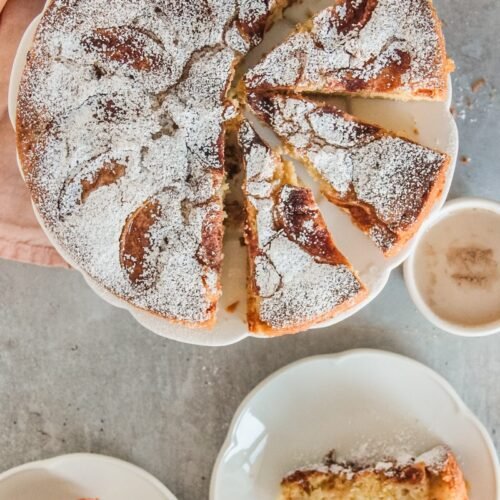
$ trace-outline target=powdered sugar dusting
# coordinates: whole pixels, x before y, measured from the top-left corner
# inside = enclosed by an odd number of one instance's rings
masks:
[[[337,459],[335,452],[333,451],[328,454],[321,463],[305,466],[289,473],[285,478],[292,478],[297,471],[306,473],[316,472],[329,475],[340,476],[351,481],[359,474],[374,473],[379,474],[388,478],[405,478],[405,469],[419,464],[423,464],[426,470],[433,474],[438,474],[443,471],[450,457],[451,451],[447,446],[439,445],[416,457],[404,453],[397,456],[387,456],[380,460],[375,462],[366,461],[359,457],[353,460],[345,460]]]
[[[450,455],[450,451],[448,447],[440,445],[422,454],[414,460],[418,463],[419,462],[424,463],[428,469],[432,472],[437,473],[444,468],[449,459]]]
[[[224,122],[230,114],[225,99],[236,59],[262,37],[266,19],[277,3],[264,0],[231,0],[199,2],[184,0],[149,1],[143,0],[54,0],[42,18],[20,89],[19,106],[19,129],[27,179],[41,215],[53,234],[83,270],[108,289],[137,306],[176,320],[199,324],[211,319],[218,296],[221,250],[218,245],[222,232],[222,198]],[[134,229],[129,235],[124,228]]]
[[[271,125],[277,134],[287,142],[293,154],[301,159],[326,183],[334,198],[342,205],[353,204],[366,206],[375,213],[376,219],[371,221],[368,233],[374,242],[383,249],[389,248],[395,241],[393,233],[412,224],[420,214],[428,194],[445,163],[445,155],[402,138],[388,134],[378,127],[359,122],[338,109],[302,98],[275,94],[254,94],[248,99],[254,110]]]
[[[287,327],[320,318],[331,311],[337,306],[356,297],[361,289],[361,285],[353,272],[347,265],[322,263],[315,259],[300,243],[310,242],[311,225],[306,223],[300,229],[295,241],[291,240],[284,230],[276,223],[276,216],[290,200],[294,191],[301,188],[282,184],[281,171],[281,159],[266,145],[257,136],[249,124],[244,122],[241,127],[239,140],[243,150],[244,162],[246,167],[244,189],[249,202],[256,209],[256,238],[258,247],[250,258],[255,260],[252,265],[257,293],[260,297],[260,317],[262,321],[275,328]]]
[[[252,88],[293,87],[297,91],[303,90],[322,91],[352,91],[364,89],[386,93],[396,88],[400,91],[430,92],[442,89],[446,60],[440,37],[440,26],[428,0],[386,0],[355,2],[351,0],[341,0],[338,4],[322,11],[313,18],[311,29],[301,29],[272,51],[254,68],[247,74],[247,84]],[[388,67],[397,76],[391,80],[387,76]]]
[[[400,138],[389,136],[384,136],[379,139],[363,146],[352,155],[353,172],[352,183],[358,198],[374,207],[379,218],[391,228],[396,228],[411,224],[419,213],[429,187],[439,173],[443,158],[441,154]]]

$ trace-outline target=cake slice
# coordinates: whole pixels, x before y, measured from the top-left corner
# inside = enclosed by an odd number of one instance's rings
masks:
[[[253,93],[248,96],[249,105],[284,141],[290,154],[303,162],[313,176],[320,181],[322,190],[329,200],[349,213],[356,225],[367,234],[386,256],[394,256],[415,233],[442,192],[450,162],[449,156],[420,145],[376,126],[363,123],[334,106],[316,102],[297,95],[283,95],[271,93]]]
[[[248,248],[249,264],[248,291],[248,325],[251,332],[269,335],[276,335],[303,331],[352,307],[364,298],[366,290],[349,263],[334,244],[311,191],[306,188],[298,186],[291,165],[285,161],[259,138],[248,122],[242,121],[238,136],[244,167],[243,193],[245,198],[246,214],[245,240]]]
[[[448,75],[454,68],[453,62],[447,58],[441,24],[430,0],[335,0],[334,5],[321,11],[310,20],[300,26],[281,44],[274,49],[256,66],[247,73],[246,84],[249,89],[278,89],[299,92],[311,92],[353,94],[370,97],[385,97],[405,99],[443,100],[446,96]]]
[[[330,455],[322,465],[300,469],[287,475],[281,482],[281,494],[278,500],[468,500],[468,495],[466,485],[462,472],[452,452],[444,446],[438,446],[432,450],[403,464],[399,464],[393,460],[370,465],[335,462]]]

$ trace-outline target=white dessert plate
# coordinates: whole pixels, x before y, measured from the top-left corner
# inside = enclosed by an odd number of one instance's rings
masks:
[[[46,460],[31,463],[20,466],[0,474],[0,498],[11,500],[73,500],[88,499],[111,500],[176,500],[175,496],[162,484],[147,472],[129,463],[113,458],[100,455],[88,454],[71,454]]]
[[[266,379],[251,392],[237,410],[213,470],[210,493],[210,500],[277,500],[281,478],[295,468],[316,463],[332,449],[346,459],[381,458],[404,452],[418,454],[438,444],[448,444],[457,457],[470,487],[470,500],[500,500],[499,462],[492,441],[484,427],[465,405],[451,386],[439,375],[424,365],[403,356],[377,350],[354,350],[338,354],[307,358],[283,368]]]
[[[217,346],[235,343],[251,335],[248,331],[246,323],[246,249],[240,246],[239,235],[235,234],[226,238],[224,253],[225,257],[222,280],[223,292],[217,325],[212,331],[192,330],[173,324],[137,309],[97,285],[51,237],[50,233],[39,218],[40,224],[55,247],[72,267],[82,272],[90,287],[105,300],[116,306],[127,309],[137,321],[150,330],[164,337],[193,344]],[[448,195],[455,168],[458,151],[458,134],[455,122],[449,110],[451,99],[451,79],[446,102],[400,102],[378,99],[340,99],[336,103],[359,117],[403,134],[422,144],[448,153],[452,159],[443,192],[433,208],[432,213],[439,211]],[[354,307],[315,327],[321,328],[333,325],[353,315],[373,300],[384,288],[392,270],[401,264],[412,251],[415,237],[393,258],[386,259],[370,240],[352,224],[350,218],[319,194],[303,169],[299,167],[298,174],[305,183],[311,185],[318,195],[317,200],[337,245],[353,264],[369,291],[366,299]],[[19,46],[12,70],[9,91],[9,114],[15,128],[17,92],[26,57],[39,21],[40,15],[28,28]],[[256,60],[260,54],[270,49],[289,32],[293,23],[284,19],[277,23],[268,33],[263,43],[247,58],[251,61]],[[305,10],[315,10],[326,5],[325,0],[297,3],[287,11],[287,18],[296,22],[306,17]],[[274,145],[277,138],[261,127],[265,139]],[[235,311],[228,312],[228,306],[238,303]]]

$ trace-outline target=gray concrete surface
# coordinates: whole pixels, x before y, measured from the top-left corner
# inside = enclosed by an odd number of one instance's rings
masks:
[[[284,365],[302,357],[360,347],[374,347],[402,353],[428,364],[448,379],[485,424],[499,446],[500,408],[500,336],[481,339],[461,339],[436,330],[418,314],[405,289],[400,270],[395,271],[385,291],[358,315],[331,329],[271,341],[251,340],[223,349],[200,348],[166,341],[142,329],[128,314],[109,306],[94,295],[75,272],[45,269],[0,261],[0,471],[30,460],[76,451],[89,451],[113,455],[140,465],[161,479],[182,500],[206,500],[212,466],[233,414],[243,397],[262,379]],[[454,78],[457,119],[461,136],[461,154],[470,157],[470,163],[459,163],[451,196],[475,195],[500,200],[500,106],[496,90],[500,85],[500,0],[435,0],[446,29],[448,47],[458,66]],[[477,78],[485,78],[486,84],[474,94],[470,86]]]

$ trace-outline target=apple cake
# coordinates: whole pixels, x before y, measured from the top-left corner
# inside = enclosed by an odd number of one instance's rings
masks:
[[[286,0],[224,0],[205,2],[182,0],[53,0],[45,10],[28,56],[19,91],[17,114],[17,138],[20,163],[37,211],[51,235],[71,261],[98,284],[135,307],[191,327],[210,327],[214,322],[220,288],[223,224],[224,137],[225,123],[233,114],[226,98],[236,62],[260,40],[270,21],[285,7]]]
[[[453,454],[447,447],[439,446],[420,456],[401,463],[394,460],[386,460],[372,465],[337,462],[330,454],[321,465],[300,469],[287,475],[281,482],[281,494],[278,500],[468,500],[466,484],[461,470]]]
[[[388,256],[395,255],[414,234],[428,214],[443,189],[450,160],[448,155],[417,144],[374,125],[363,123],[336,107],[297,95],[287,95],[267,92],[249,94],[248,101],[254,112],[271,127],[285,143],[290,154],[302,162],[313,176],[320,182],[323,193],[329,200],[349,213],[354,223]]]
[[[43,13],[23,72],[17,102],[17,148],[22,171],[40,220],[63,255],[95,284],[122,300],[127,306],[188,327],[212,328],[221,294],[221,269],[223,254],[226,131],[239,111],[230,98],[240,86],[232,85],[237,63],[262,40],[266,30],[293,0],[51,0]],[[446,56],[440,25],[430,0],[335,0],[334,5],[311,18],[244,77],[254,111],[276,127],[282,113],[277,103],[296,103],[296,114],[281,132],[292,154],[306,162],[331,201],[345,209],[386,254],[391,256],[414,233],[442,188],[449,158],[327,107],[318,110],[305,98],[264,94],[268,89],[430,99],[443,98],[451,65]],[[288,166],[255,137],[254,142],[275,165],[272,181],[262,164],[262,185],[273,192],[268,201],[268,212],[252,209],[249,200],[263,201],[248,188],[256,183],[245,182],[249,227],[247,241],[254,239],[254,258],[274,269],[265,277],[276,290],[269,296],[260,295],[255,279],[250,290],[252,310],[251,331],[273,334],[297,331],[337,314],[360,301],[366,291],[348,262],[335,247],[310,191],[297,185]],[[306,119],[302,135],[286,128],[294,121],[308,116],[325,128],[333,118],[341,129],[332,131],[333,144]],[[265,249],[259,242],[259,218],[273,216],[273,234],[280,235]],[[293,269],[277,270],[286,258],[312,273],[301,289]],[[282,244],[281,262],[273,262],[263,253],[271,251]],[[242,143],[246,163],[251,145]]]
[[[447,58],[441,24],[430,0],[334,0],[333,5],[321,11],[311,19],[298,27],[286,40],[275,48],[246,75],[246,86],[251,89],[350,94],[369,97],[387,97],[405,99],[443,100],[446,96],[448,75],[454,68],[453,62]]]
[[[310,189],[298,185],[291,164],[285,161],[262,140],[247,121],[243,121],[239,127],[238,136],[244,171],[243,192],[245,199],[246,215],[245,238],[248,250],[249,273],[248,278],[248,324],[251,332],[272,335],[303,331],[342,312],[360,302],[366,296],[366,290],[348,261],[335,246]]]

